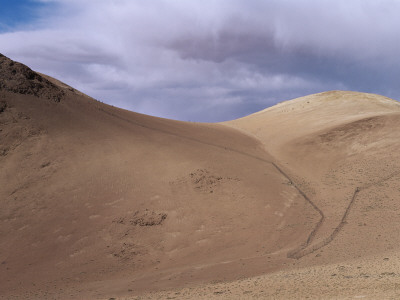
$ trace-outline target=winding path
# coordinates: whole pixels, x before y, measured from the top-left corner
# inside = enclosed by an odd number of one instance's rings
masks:
[[[339,224],[335,227],[333,231],[330,235],[320,242],[311,246],[311,247],[307,248],[307,246],[298,248],[288,253],[287,257],[298,259],[306,255],[310,254],[319,249],[329,244],[338,234],[347,223],[347,219],[353,205],[359,193],[360,192],[390,179],[399,174],[400,174],[400,171],[396,171],[388,176],[381,179],[375,182],[364,185],[365,186],[357,187],[354,191],[351,200],[346,208],[346,209]],[[310,234],[307,242],[315,231],[316,227]],[[318,227],[322,225],[321,219],[321,225],[317,226]]]
[[[269,160],[264,159],[258,156],[228,147],[208,142],[189,136],[182,135],[166,130],[149,126],[147,126],[133,120],[124,118],[106,110],[101,110],[104,112],[127,122],[144,128],[173,136],[218,148],[223,150],[237,153],[257,160],[266,163],[271,164],[281,175],[287,179],[298,192],[312,207],[320,216],[319,220],[315,225],[307,237],[306,241],[296,248],[287,253],[287,258],[299,259],[318,250],[332,242],[347,222],[347,219],[353,205],[360,191],[370,188],[370,187],[385,181],[400,173],[400,171],[397,171],[386,177],[378,181],[360,187],[356,187],[354,191],[351,199],[339,223],[330,235],[321,241],[313,245],[312,243],[316,235],[316,234],[323,224],[325,220],[325,216],[322,210],[308,197],[288,174],[279,167],[277,163]],[[257,137],[244,131],[244,133],[248,136],[253,138],[260,142]],[[240,132],[242,130],[232,128]],[[272,157],[265,149],[264,151]]]

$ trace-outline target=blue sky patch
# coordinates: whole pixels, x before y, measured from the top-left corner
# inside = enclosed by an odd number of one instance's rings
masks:
[[[13,31],[17,30],[25,25],[35,21],[36,19],[40,17],[41,11],[50,4],[46,3],[32,0],[0,0],[0,32],[4,32]]]

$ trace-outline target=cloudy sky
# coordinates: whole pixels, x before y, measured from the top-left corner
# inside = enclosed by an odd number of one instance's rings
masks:
[[[281,101],[313,93],[336,89],[377,93],[400,100],[400,17],[400,1],[394,0],[205,0],[31,0],[0,0],[0,53],[26,64],[35,70],[51,75],[104,102],[139,112],[173,119],[197,121],[221,121],[240,117],[265,108]]]

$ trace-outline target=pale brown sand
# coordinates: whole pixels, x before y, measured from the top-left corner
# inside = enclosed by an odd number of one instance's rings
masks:
[[[309,96],[286,102],[241,119],[220,124],[187,123],[151,117],[115,108],[98,102],[51,78],[32,74],[25,68],[0,56],[0,206],[0,299],[46,299],[217,298],[391,298],[397,298],[400,213],[399,118],[400,108],[397,102],[377,95],[336,91]]]

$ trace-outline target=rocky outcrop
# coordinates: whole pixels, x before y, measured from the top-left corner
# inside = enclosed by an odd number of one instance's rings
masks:
[[[6,91],[21,94],[26,94],[33,95],[37,97],[43,97],[56,102],[59,102],[63,99],[65,92],[61,89],[28,67],[20,63],[14,61],[1,54],[0,55],[0,91]]]

